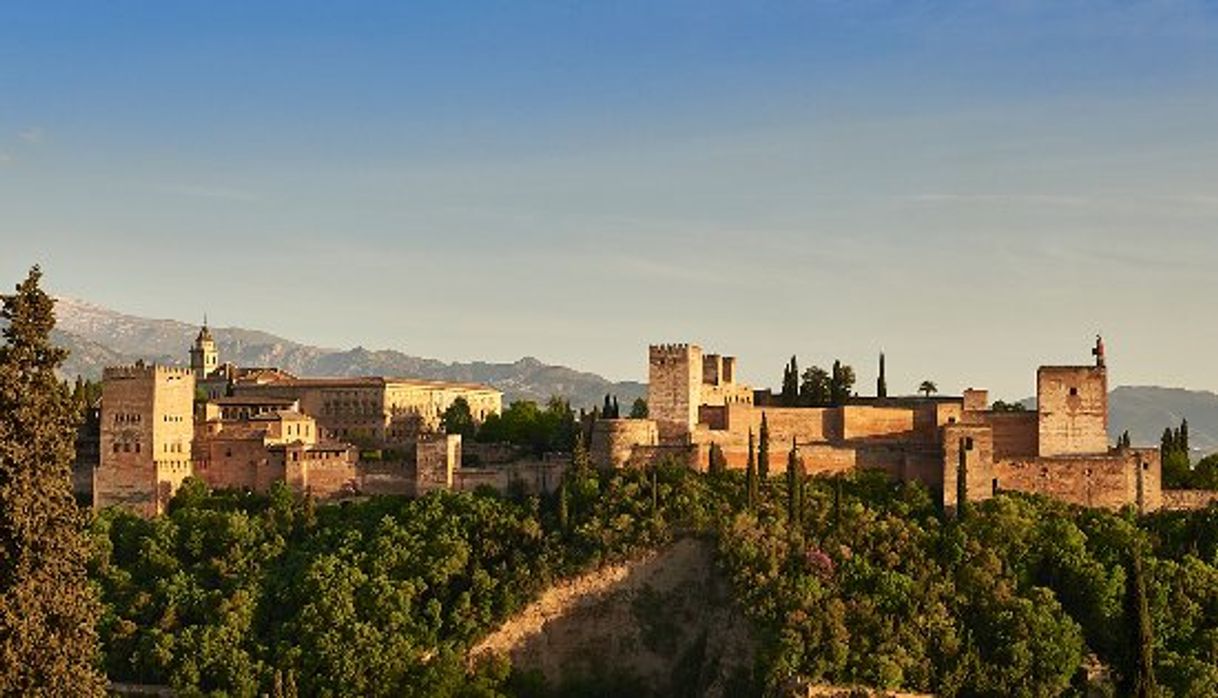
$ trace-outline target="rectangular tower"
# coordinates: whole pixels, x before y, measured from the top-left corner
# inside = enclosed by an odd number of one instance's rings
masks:
[[[1102,365],[1092,366],[1042,366],[1038,371],[1037,383],[1039,455],[1043,457],[1057,456],[1102,454],[1108,452],[1108,396],[1106,368]]]
[[[650,418],[656,421],[660,443],[685,443],[697,424],[704,365],[701,348],[696,345],[684,344],[650,345],[649,358],[648,412]]]
[[[191,370],[138,363],[133,366],[106,368],[103,374],[100,462],[94,476],[94,508],[116,505],[126,506],[147,517],[162,513],[184,478],[192,473],[192,460],[194,377]]]

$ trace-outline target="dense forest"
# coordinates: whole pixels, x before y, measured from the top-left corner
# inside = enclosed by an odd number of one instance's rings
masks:
[[[1082,695],[1086,688],[1120,696],[1146,688],[1173,696],[1218,695],[1218,509],[1150,516],[1079,509],[1028,495],[1002,495],[947,518],[924,488],[867,474],[835,479],[773,478],[751,496],[742,473],[703,475],[670,466],[605,474],[578,468],[551,497],[504,498],[491,492],[431,495],[415,500],[380,498],[321,508],[280,488],[266,496],[211,492],[194,480],[182,489],[168,515],[151,521],[108,510],[95,520],[93,573],[106,609],[99,628],[112,681],[171,685],[184,693],[300,695],[560,695],[564,690],[497,661],[467,675],[463,650],[558,578],[653,548],[684,534],[712,534],[740,606],[754,624],[759,651],[750,691],[768,694],[796,679],[927,691],[946,696]]]

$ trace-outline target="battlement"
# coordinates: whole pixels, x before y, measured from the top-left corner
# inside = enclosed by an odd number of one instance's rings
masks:
[[[159,376],[174,377],[186,377],[192,375],[191,369],[187,368],[137,362],[132,364],[107,367],[103,368],[103,380],[118,380],[144,378],[150,378]]]
[[[701,349],[697,344],[681,343],[675,343],[671,344],[649,345],[649,357],[652,362],[661,361],[666,359],[673,360],[686,360],[692,355],[701,354]]]

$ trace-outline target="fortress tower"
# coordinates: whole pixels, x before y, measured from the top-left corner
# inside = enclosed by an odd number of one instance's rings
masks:
[[[219,367],[218,354],[215,342],[210,332],[205,318],[204,323],[190,351],[190,361],[191,371],[196,381],[203,380],[212,374]]]
[[[184,478],[192,473],[192,460],[194,377],[189,369],[138,364],[131,366],[106,368],[103,374],[100,461],[94,476],[94,508],[115,505],[127,506],[146,516],[160,514]]]
[[[1108,449],[1108,382],[1102,338],[1098,338],[1093,354],[1096,358],[1095,366],[1042,366],[1037,373],[1037,389],[1039,422],[1038,431],[1039,453],[1040,457],[1098,454],[1106,453]]]
[[[684,344],[650,345],[649,352],[649,375],[648,402],[649,416],[657,423],[659,439],[668,443],[685,441],[698,423],[698,409],[701,402],[704,362],[701,348],[696,345]]]

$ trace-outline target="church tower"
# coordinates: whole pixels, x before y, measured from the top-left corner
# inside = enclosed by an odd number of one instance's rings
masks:
[[[218,353],[215,342],[211,334],[205,316],[203,325],[190,351],[190,362],[191,370],[196,381],[204,379],[218,368]]]

